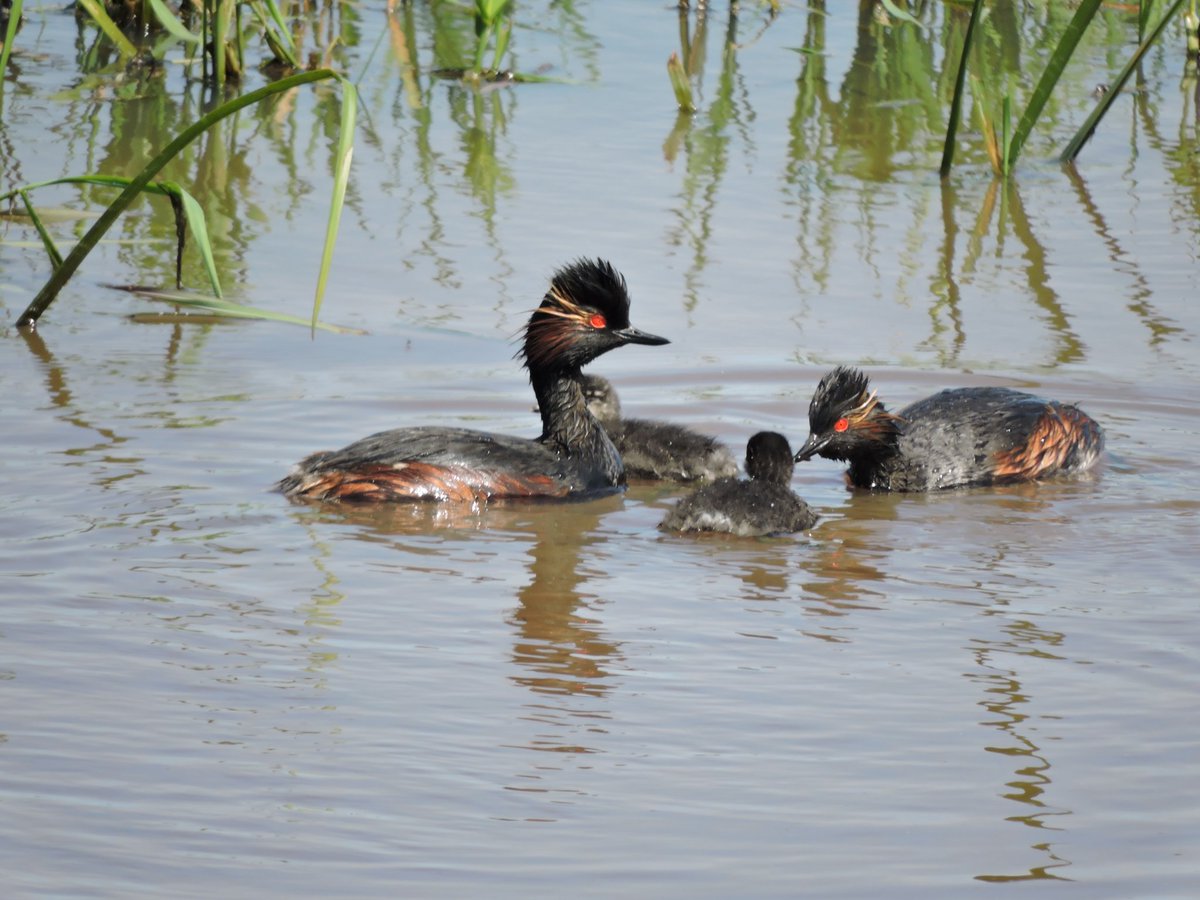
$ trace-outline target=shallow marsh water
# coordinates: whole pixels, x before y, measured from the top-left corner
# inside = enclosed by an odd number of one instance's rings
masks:
[[[0,356],[0,540],[0,891],[5,896],[670,896],[959,897],[1014,889],[1035,897],[1193,897],[1200,880],[1196,465],[1199,202],[1194,86],[1172,48],[1151,55],[1138,91],[1114,109],[1070,176],[1048,162],[1093,102],[1080,86],[1109,80],[1131,47],[1126,20],[1111,12],[1113,43],[1092,45],[1009,189],[996,189],[977,146],[945,187],[935,178],[943,106],[898,62],[926,40],[929,67],[940,58],[946,22],[924,36],[789,7],[771,26],[744,11],[738,51],[723,52],[724,22],[710,21],[699,114],[677,121],[661,66],[679,40],[676,12],[650,3],[532,7],[515,43],[522,69],[548,63],[576,82],[473,93],[399,68],[393,19],[375,4],[355,9],[348,67],[362,76],[365,120],[325,316],[371,333],[336,336],[263,323],[133,322],[148,304],[102,285],[169,281],[169,221],[147,206],[82,270],[32,336],[10,327],[47,270],[20,222],[0,224],[0,306],[8,323]],[[674,343],[619,350],[594,366],[617,383],[627,413],[692,423],[740,447],[760,427],[802,440],[811,387],[835,363],[866,366],[885,400],[901,405],[949,384],[1007,384],[1078,402],[1106,427],[1109,450],[1099,472],[1077,481],[920,497],[847,493],[831,461],[801,464],[793,485],[824,517],[792,541],[661,536],[654,527],[679,491],[644,484],[598,502],[457,512],[421,507],[372,510],[293,505],[266,490],[300,455],[398,424],[451,423],[531,435],[538,429],[511,340],[556,265],[581,254],[609,256],[631,281],[634,323]],[[178,174],[204,196],[220,237],[226,289],[245,303],[305,314],[324,220],[333,93],[297,94],[295,119],[265,114],[202,146]],[[195,109],[176,72],[140,92],[105,74],[78,83],[69,15],[27,21],[4,101],[3,187],[93,168],[114,172]],[[429,68],[428,23],[415,21],[416,53]],[[1023,22],[1016,36],[1036,46],[1038,23]],[[63,207],[95,195],[63,192]]]

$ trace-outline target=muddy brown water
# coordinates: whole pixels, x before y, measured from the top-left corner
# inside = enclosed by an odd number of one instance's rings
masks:
[[[0,887],[6,897],[393,896],[966,897],[1016,883],[1037,897],[1192,897],[1200,878],[1196,447],[1200,426],[1196,132],[1181,61],[1158,54],[1144,88],[1097,136],[1074,179],[1043,160],[1083,113],[1068,109],[1005,193],[974,159],[946,186],[936,179],[937,135],[863,138],[799,116],[806,16],[790,8],[725,70],[713,33],[700,115],[680,137],[660,65],[678,37],[675,13],[643,4],[584,4],[586,32],[565,70],[586,85],[529,85],[473,96],[435,81],[420,116],[401,102],[391,56],[369,67],[362,94],[377,140],[363,140],[324,317],[370,330],[341,337],[268,323],[134,322],[148,304],[101,285],[168,280],[169,251],[133,239],[165,235],[170,223],[144,209],[83,269],[32,336],[10,326],[46,273],[30,230],[1,223],[0,409]],[[631,281],[634,324],[673,339],[667,348],[624,348],[594,365],[617,384],[627,413],[673,419],[713,432],[738,449],[761,427],[803,441],[808,395],[827,367],[860,364],[895,406],[949,385],[1004,384],[1078,402],[1106,428],[1109,449],[1095,473],[1079,480],[911,497],[847,492],[832,461],[799,465],[793,485],[823,516],[813,531],[784,541],[664,536],[654,528],[680,491],[644,483],[597,502],[455,511],[423,506],[359,509],[292,504],[267,489],[299,457],[390,426],[447,423],[531,435],[538,429],[511,340],[555,266],[579,254],[608,255]],[[309,98],[299,98],[300,138],[263,131],[235,141],[223,274],[238,300],[303,315],[311,297],[328,159]],[[89,161],[63,103],[113,128],[114,100],[53,95],[71,75],[69,16],[24,29],[23,81],[5,86],[5,184],[71,174]],[[853,21],[828,16],[827,102],[845,103],[866,46]],[[908,85],[868,106],[904,132]],[[519,34],[525,59],[557,59],[553,34]],[[490,134],[495,180],[479,180],[478,124]],[[1083,79],[1109,77],[1104,47],[1093,47]],[[293,170],[302,170],[313,191],[289,193]]]

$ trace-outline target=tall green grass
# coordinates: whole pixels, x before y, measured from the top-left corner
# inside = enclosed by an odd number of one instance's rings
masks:
[[[1073,162],[1086,142],[1092,135],[1101,119],[1112,105],[1150,47],[1159,40],[1167,24],[1177,15],[1185,0],[1173,0],[1168,9],[1164,11],[1158,22],[1146,32],[1137,49],[1104,93],[1099,102],[1072,138],[1060,156],[1060,160],[1064,163]]]
[[[13,0],[9,13],[0,37],[1,44],[0,49],[0,95],[2,95],[4,83],[4,75],[6,71],[14,37],[20,24],[23,6],[23,0]]]
[[[242,109],[306,84],[329,79],[336,79],[342,88],[342,116],[335,156],[333,194],[312,309],[311,324],[315,327],[325,291],[349,175],[358,94],[353,85],[332,69],[320,69],[286,77],[220,105],[183,130],[148,162],[138,174],[128,179],[89,175],[67,180],[123,188],[65,257],[60,254],[40,220],[29,196],[31,191],[63,180],[25,186],[0,195],[0,200],[20,197],[43,242],[53,271],[50,277],[16,322],[19,327],[34,327],[71,277],[117,219],[140,194],[147,193],[169,196],[177,209],[177,221],[189,227],[201,250],[217,301],[221,296],[211,250],[203,224],[203,214],[196,202],[179,187],[168,182],[154,182],[155,176],[190,144],[220,121]]]
[[[490,46],[493,51],[492,63],[489,68],[491,72],[499,72],[507,49],[512,30],[512,0],[476,0],[476,26],[477,40],[473,71],[477,74],[485,72],[484,59]]]
[[[333,60],[344,37],[331,25],[357,16],[352,5],[310,10],[282,7],[276,0],[191,0],[195,15],[188,17],[168,0],[78,0],[79,17],[88,38],[80,57],[81,66],[103,78],[113,72],[132,72],[128,64],[150,62],[150,72],[174,46],[182,48],[189,79],[201,81],[221,103],[186,126],[150,159],[114,173],[92,172],[11,188],[0,198],[21,208],[41,241],[50,269],[49,277],[17,321],[23,327],[34,327],[85,259],[138,196],[166,198],[176,217],[175,297],[180,297],[185,240],[198,250],[209,283],[211,307],[228,314],[231,305],[224,300],[211,239],[200,202],[176,182],[158,178],[159,173],[201,135],[243,108],[322,79],[336,79],[343,90],[329,214],[310,318],[315,325],[325,294],[349,178],[357,104],[354,85],[334,71]],[[462,47],[454,62],[467,64],[455,74],[465,82],[479,84],[495,80],[530,81],[550,79],[504,71],[513,32],[513,0],[475,0],[472,16],[464,16],[463,5],[447,0],[430,0],[427,9],[437,30],[434,45]],[[37,195],[48,186],[79,183],[117,194],[71,249],[61,251],[38,209]],[[246,95],[226,100],[229,82],[239,80],[249,67],[258,67],[270,77],[302,68],[302,59],[319,56],[331,62],[318,70],[291,74]],[[505,183],[505,174],[490,145],[475,153],[468,173],[484,194]],[[0,72],[12,51],[23,0],[14,0],[13,14],[4,32]],[[206,300],[189,294],[188,304],[202,303]],[[163,119],[179,115],[172,106]],[[405,3],[406,17],[411,22],[411,8]],[[419,98],[413,84],[409,95]],[[306,36],[310,46],[300,47]]]
[[[1059,37],[1047,62],[1028,98],[1016,126],[1011,126],[1012,96],[1006,92],[1001,99],[998,130],[993,119],[984,111],[987,91],[983,86],[992,74],[984,71],[971,79],[990,157],[996,174],[1006,178],[1013,169],[1071,59],[1102,5],[1104,0],[1080,0],[1069,22]],[[1060,160],[1065,163],[1073,162],[1147,51],[1162,35],[1167,24],[1177,16],[1185,0],[1172,0],[1152,28],[1148,23],[1152,8],[1160,4],[1153,2],[1141,3],[1138,24],[1142,42],[1060,155]],[[955,86],[950,104],[940,172],[944,178],[950,171],[966,93],[967,75],[977,34],[976,26],[983,7],[983,0],[974,0],[956,73]]]

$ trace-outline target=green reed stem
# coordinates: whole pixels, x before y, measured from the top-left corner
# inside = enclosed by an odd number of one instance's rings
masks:
[[[948,175],[952,165],[958,127],[961,117],[961,110],[965,88],[968,58],[973,44],[973,37],[983,0],[974,0],[963,42],[963,46],[955,81],[955,87],[949,112],[947,128],[939,174],[944,178]]]
[[[357,105],[357,90],[351,82],[342,78],[343,96],[342,115],[335,158],[333,193],[311,316],[311,327],[315,330],[318,325],[318,317],[332,263],[332,256],[340,224],[340,218],[348,183],[353,151],[353,142]]]
[[[692,113],[696,112],[690,80],[682,62],[677,54],[672,52],[667,63],[668,76],[680,111],[686,113]]]
[[[1081,0],[1079,5],[1044,70],[1017,125],[1007,152],[1006,169],[1012,169],[1028,137],[1089,24],[1104,0]]]
[[[164,0],[148,0],[148,6],[153,11],[155,20],[170,34],[181,41],[190,44],[200,44],[202,37],[191,32],[165,3]]]
[[[22,12],[23,0],[13,0],[9,13],[9,17],[4,34],[0,39],[3,45],[0,49],[0,93],[3,89],[3,77],[11,51],[12,42],[16,34]]]
[[[133,178],[86,232],[17,320],[18,327],[35,327],[38,320],[88,255],[115,221],[163,168],[194,140],[221,120],[266,98],[312,82],[334,78],[341,80],[342,76],[332,70],[321,69],[290,76],[234,99],[218,107],[184,130],[151,160],[139,174]],[[341,175],[344,162],[339,158],[336,171]],[[324,278],[325,261],[323,257],[322,274]],[[327,231],[327,245],[332,239]],[[343,79],[343,85],[353,88]]]
[[[211,244],[208,238],[205,214],[197,200],[180,185],[174,182],[161,181],[148,183],[143,189],[145,193],[165,196],[170,199],[175,216],[178,237],[176,267],[177,273],[176,282],[179,287],[185,236],[190,229],[205,266],[213,292],[219,298],[222,294]],[[43,227],[29,197],[29,192],[47,186],[67,184],[84,184],[103,187],[125,189],[133,179],[120,176],[102,175],[80,176],[70,176],[29,185],[0,195],[0,202],[19,194],[24,202],[32,223],[39,234],[55,269],[62,265],[62,258],[49,235]]]
[[[212,34],[213,81],[218,91],[218,95],[224,86],[226,71],[226,33],[228,18],[226,14],[227,4],[224,0],[216,0],[210,18]]]
[[[116,47],[122,57],[128,59],[136,55],[138,51],[134,46],[108,15],[102,3],[97,0],[77,0],[78,5],[86,11],[101,31]]]
[[[1089,140],[1100,120],[1115,101],[1122,89],[1145,54],[1163,31],[1166,25],[1178,12],[1186,0],[1175,0],[1142,42],[1105,93],[1091,113],[1077,131],[1060,156],[1060,163],[1070,163],[1075,159],[1085,143]]]
[[[18,192],[28,215],[43,244],[51,263],[52,269],[56,269],[62,265],[63,258],[52,237],[44,225],[29,196],[28,190],[23,189]]]

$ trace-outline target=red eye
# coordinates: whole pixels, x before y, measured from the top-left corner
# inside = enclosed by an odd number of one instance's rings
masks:
[[[833,427],[833,431],[840,433],[845,432],[849,427],[849,420],[846,418],[840,418],[835,423]]]
[[[606,327],[607,323],[606,319],[601,313],[593,313],[588,320],[590,326],[596,329],[602,329]]]

